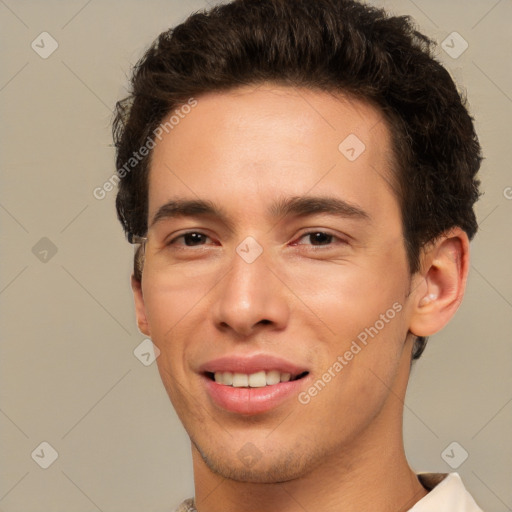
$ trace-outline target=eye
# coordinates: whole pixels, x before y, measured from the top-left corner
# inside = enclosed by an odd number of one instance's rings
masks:
[[[320,230],[316,231],[311,231],[303,234],[298,240],[309,238],[311,245],[316,246],[332,246],[333,239],[337,240],[343,244],[346,244],[347,242],[339,237],[330,233],[323,231]],[[309,245],[298,242],[295,242],[291,245]]]
[[[203,233],[199,232],[187,232],[189,233],[184,233],[174,238],[167,243],[168,246],[175,245],[188,247],[192,247],[205,244],[203,242],[207,239],[211,238]],[[183,243],[177,243],[175,242],[183,238]]]

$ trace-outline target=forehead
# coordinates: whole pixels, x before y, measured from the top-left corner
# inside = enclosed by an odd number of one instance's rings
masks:
[[[393,158],[389,130],[381,113],[371,105],[342,94],[265,84],[258,86],[246,86],[226,92],[206,94],[196,98],[197,106],[174,118],[175,122],[156,143],[153,153],[149,178],[149,221],[161,205],[173,198],[206,198],[225,204],[235,204],[253,212],[276,197],[299,196],[314,190],[316,195],[336,194],[351,203],[364,205],[384,212],[392,205],[395,210],[397,205],[389,186]]]

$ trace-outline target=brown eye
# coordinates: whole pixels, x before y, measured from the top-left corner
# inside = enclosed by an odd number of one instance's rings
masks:
[[[200,242],[203,242],[210,237],[202,233],[198,232],[189,232],[181,235],[171,240],[167,245],[184,245],[188,247],[191,247],[199,245],[205,245]],[[181,239],[185,242],[182,244],[176,244],[176,241]]]
[[[312,243],[312,245],[324,245],[328,244],[332,241],[333,237],[334,236],[323,232],[314,232],[316,233],[311,233],[307,234],[307,235]]]
[[[312,231],[302,234],[298,240],[309,239],[310,244],[297,242],[294,244],[299,245],[326,246],[333,246],[333,240],[337,240],[343,244],[347,242],[344,240],[337,236],[327,232],[323,231]]]

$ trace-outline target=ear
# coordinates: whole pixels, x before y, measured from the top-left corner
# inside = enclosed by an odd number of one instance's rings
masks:
[[[421,259],[421,269],[413,280],[412,307],[410,330],[414,335],[427,337],[439,331],[446,325],[456,312],[463,298],[469,269],[469,241],[467,235],[462,229],[457,227],[446,232],[437,239],[423,251]]]
[[[149,337],[151,336],[149,326],[146,315],[143,295],[141,281],[135,278],[135,277],[132,273],[131,280],[131,286],[133,291],[134,297],[135,306],[137,322],[139,331]]]

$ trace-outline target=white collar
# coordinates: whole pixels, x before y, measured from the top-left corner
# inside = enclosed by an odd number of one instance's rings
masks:
[[[448,473],[439,483],[440,474],[422,474],[418,475],[419,479],[429,487],[428,483],[433,481],[433,487],[428,494],[413,506],[408,512],[482,512],[472,497],[466,489],[458,473]]]

